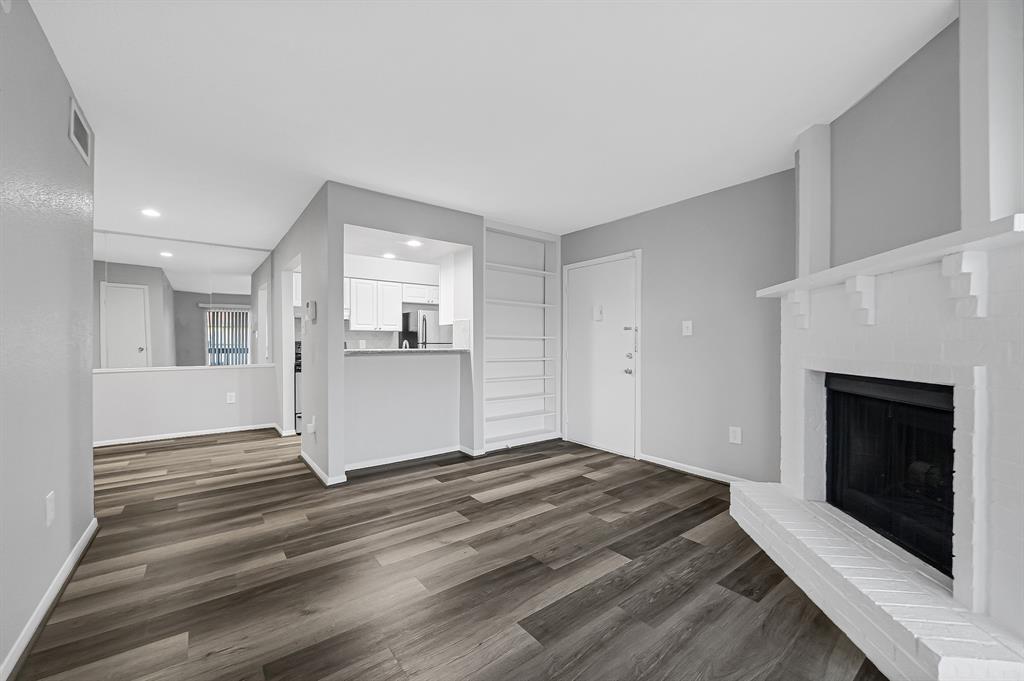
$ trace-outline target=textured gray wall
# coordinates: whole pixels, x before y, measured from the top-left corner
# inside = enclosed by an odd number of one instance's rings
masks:
[[[251,305],[250,295],[239,295],[215,293],[211,294],[173,291],[173,326],[175,338],[176,366],[206,366],[205,316],[206,310],[198,307],[199,303],[212,304]]]
[[[832,171],[832,265],[838,265],[960,229],[960,207],[958,65],[958,24],[954,21],[871,92],[831,124]]]
[[[0,13],[0,206],[0,403],[0,658],[13,665],[12,647],[93,517],[92,432],[92,279],[93,174],[68,139],[69,101],[73,93],[27,1],[14,0],[11,14]],[[45,527],[44,498],[52,489],[55,493],[56,518],[50,527]]]
[[[96,335],[93,354],[95,367],[100,368],[100,344],[99,340],[100,318],[100,282],[143,285],[149,289],[148,297],[150,317],[151,349],[152,366],[174,366],[176,357],[174,318],[174,291],[162,268],[129,264],[98,261],[94,261],[93,273],[94,277],[93,306]]]
[[[641,449],[644,454],[752,480],[777,481],[780,473],[780,311],[777,301],[755,299],[756,289],[795,277],[795,189],[793,171],[787,171],[564,236],[562,244],[564,265],[635,249],[642,249],[642,418]],[[728,445],[728,428],[731,424],[743,427],[743,445]],[[693,320],[694,336],[682,337],[681,321]]]

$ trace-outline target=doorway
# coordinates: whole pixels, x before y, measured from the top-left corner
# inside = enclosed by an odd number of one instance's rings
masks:
[[[149,302],[147,286],[141,285],[100,282],[100,323],[101,367],[134,368],[151,366]]]
[[[565,439],[633,458],[639,455],[640,415],[640,296],[641,252],[638,250],[565,266],[563,278],[564,339],[563,360],[564,405],[563,426]]]

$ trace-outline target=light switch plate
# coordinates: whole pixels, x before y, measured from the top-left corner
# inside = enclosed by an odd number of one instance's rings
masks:
[[[693,324],[692,320],[682,320],[682,336],[693,336]]]
[[[592,316],[593,320],[598,322],[603,321],[603,305],[594,305],[592,309]]]
[[[226,404],[232,404],[236,403],[236,392],[226,392]]]
[[[741,427],[737,426],[729,426],[729,444],[742,444],[742,431]]]
[[[53,523],[55,519],[55,491],[50,491],[45,498],[45,519],[46,527],[50,527]]]

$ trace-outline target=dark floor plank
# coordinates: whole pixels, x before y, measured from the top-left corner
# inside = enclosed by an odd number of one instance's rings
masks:
[[[156,681],[504,681],[512,680],[663,681],[698,678],[875,681],[882,678],[868,661],[783,575],[728,516],[727,486],[556,439],[476,459],[453,455],[367,473],[338,488],[325,489],[298,458],[299,438],[280,438],[271,430],[99,448],[95,453],[97,536],[15,677],[19,681],[113,679]]]

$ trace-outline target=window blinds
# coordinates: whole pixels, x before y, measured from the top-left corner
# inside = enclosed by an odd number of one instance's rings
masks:
[[[249,335],[249,312],[244,310],[210,309],[206,311],[206,329],[207,365],[212,366],[245,365],[250,363]]]

